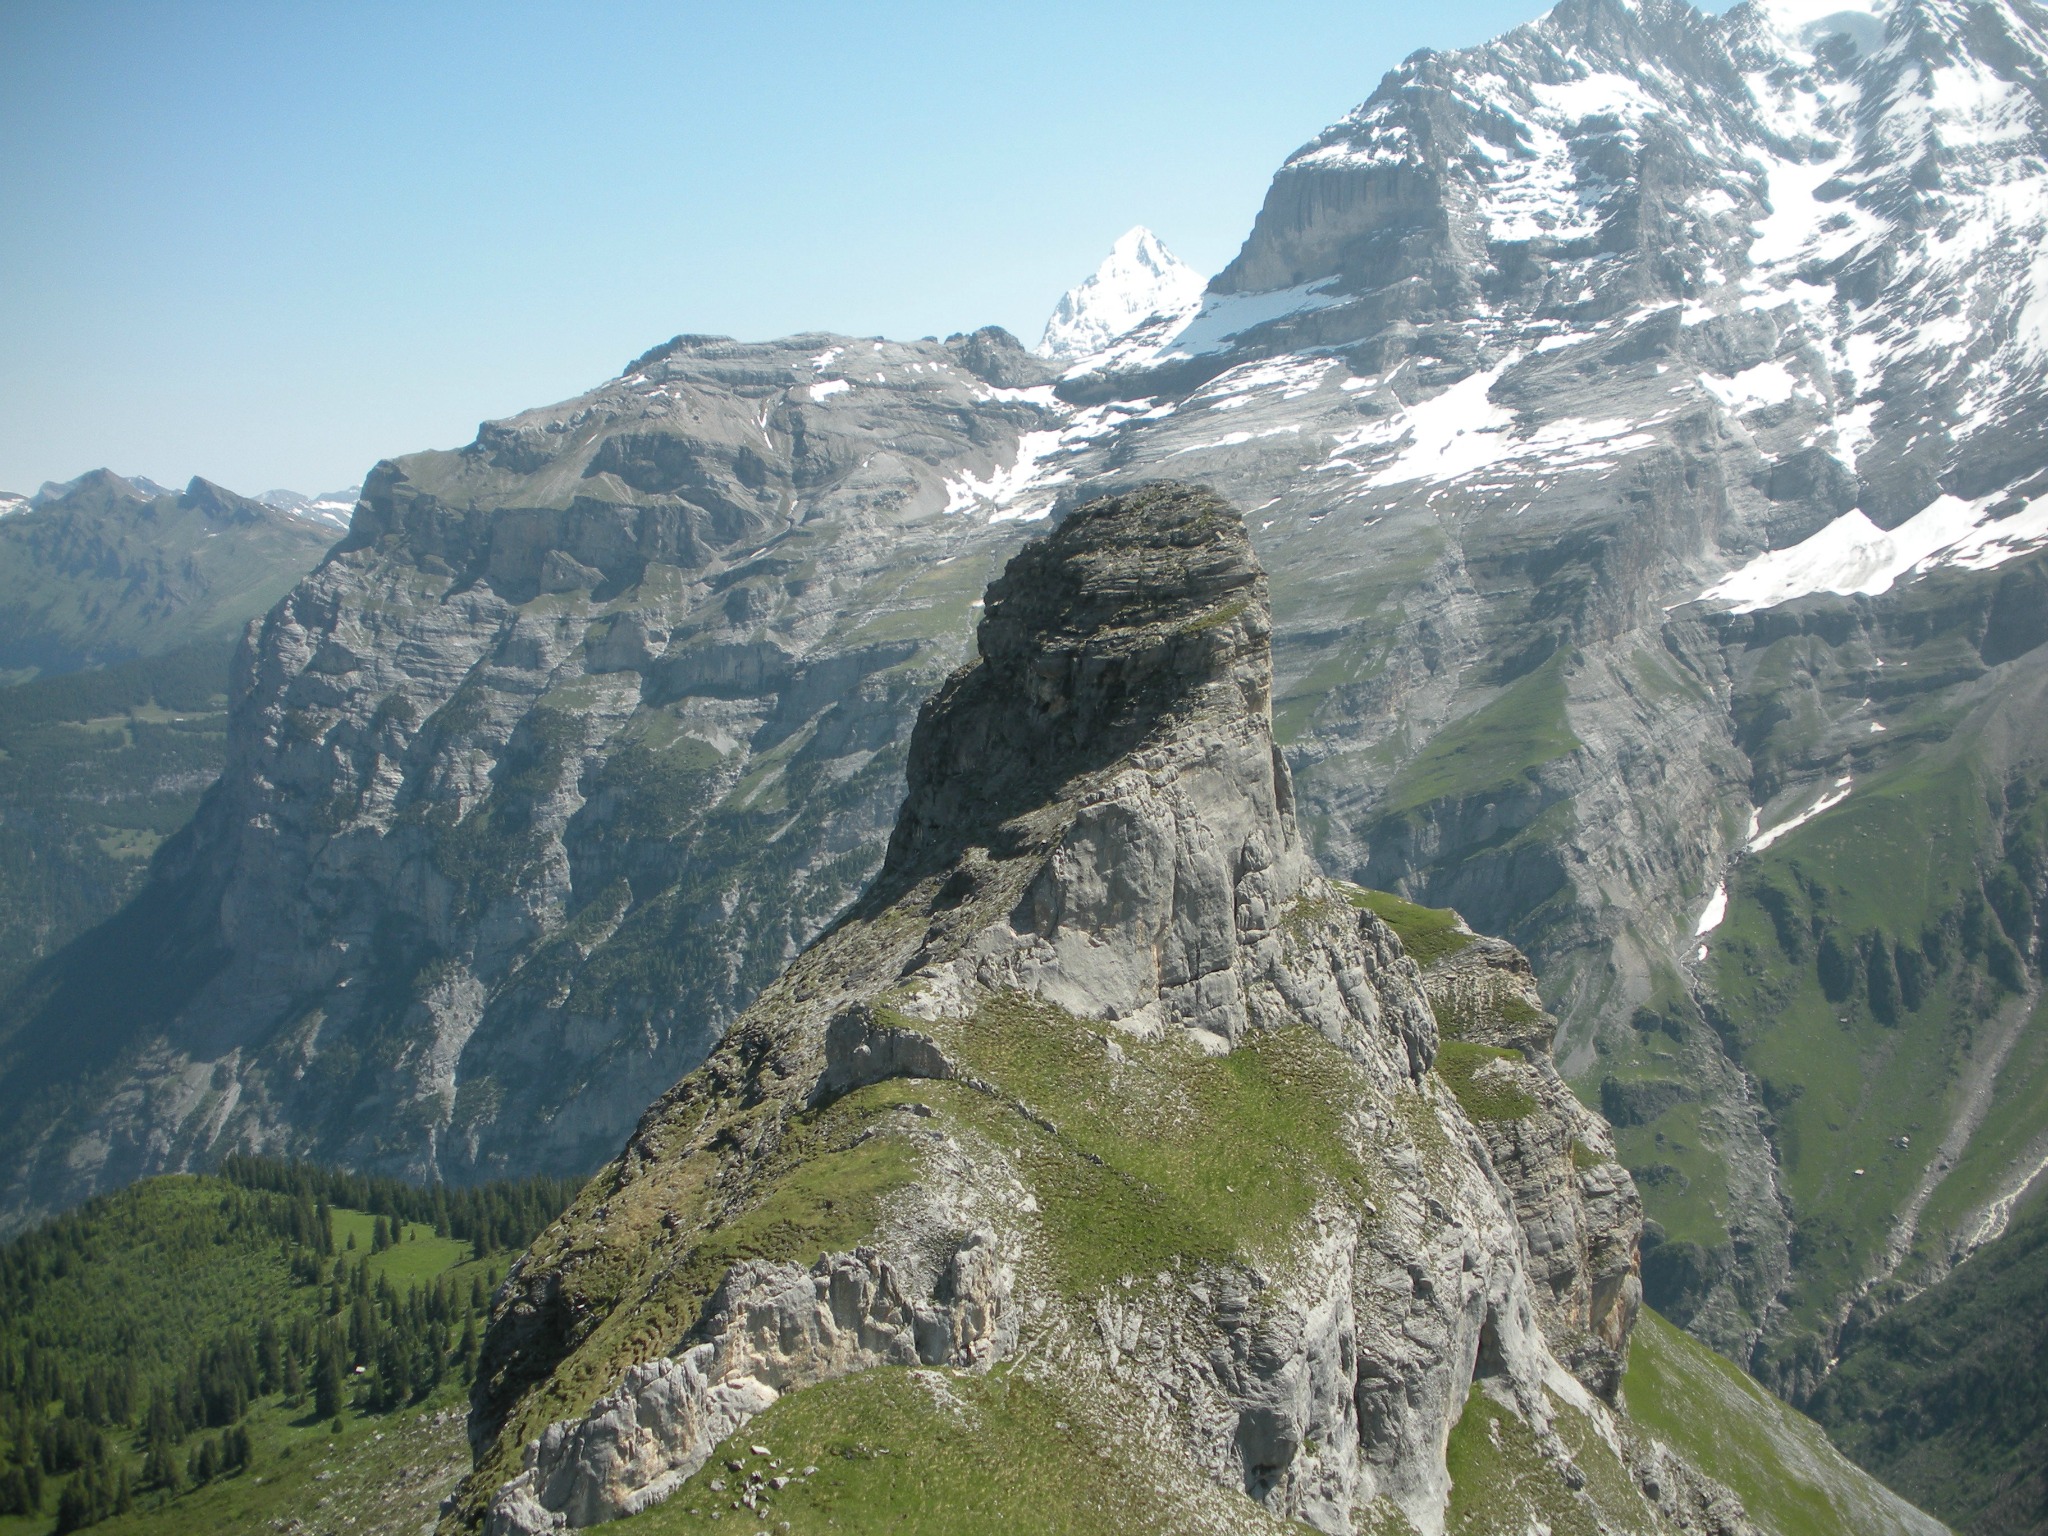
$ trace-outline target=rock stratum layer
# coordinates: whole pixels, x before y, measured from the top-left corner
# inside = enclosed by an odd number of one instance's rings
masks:
[[[909,793],[872,888],[745,1013],[708,1060],[651,1108],[627,1146],[507,1280],[488,1338],[471,1421],[479,1464],[456,1514],[500,1536],[583,1527],[657,1502],[767,1516],[818,1470],[719,1476],[806,1404],[847,1402],[846,1434],[902,1433],[857,1405],[908,1367],[943,1417],[1038,1409],[1038,1434],[1117,1447],[1121,1493],[1095,1516],[1126,1528],[1252,1531],[1300,1520],[1329,1532],[1474,1519],[1517,1528],[1559,1499],[1573,1520],[1643,1531],[1748,1531],[1738,1503],[1612,1411],[1639,1293],[1633,1266],[1640,1210],[1598,1118],[1578,1106],[1550,1066],[1525,964],[1509,948],[1470,937],[1471,955],[1433,967],[1441,1008],[1389,924],[1318,873],[1301,840],[1288,770],[1270,735],[1269,598],[1238,513],[1207,491],[1163,484],[1085,506],[1016,557],[988,593],[978,651],[922,710],[909,752]],[[1445,1447],[1476,1400],[1520,1426],[1535,1469],[1486,1509],[1452,1485]],[[1892,1529],[1928,1528],[1898,1505]]]

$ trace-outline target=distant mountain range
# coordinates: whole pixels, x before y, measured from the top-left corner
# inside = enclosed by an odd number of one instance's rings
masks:
[[[271,507],[195,477],[182,493],[135,483],[101,469],[61,486],[46,486],[23,508],[0,521],[0,672],[22,677],[100,665],[170,650],[202,639],[235,637],[251,617],[266,610],[317,562],[336,534],[331,522]]]
[[[99,471],[19,499],[0,521],[0,791],[0,983],[6,983],[120,907],[140,887],[156,848],[186,823],[223,763],[231,658],[245,628],[316,564],[336,535],[332,525],[290,510],[275,510],[195,478],[183,493]]]

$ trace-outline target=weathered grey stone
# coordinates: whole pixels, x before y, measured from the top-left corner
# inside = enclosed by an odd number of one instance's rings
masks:
[[[857,1256],[857,1301],[827,1306],[826,1289],[854,1261],[735,1268],[681,1354],[637,1364],[584,1417],[549,1426],[524,1471],[490,1494],[493,1531],[537,1532],[643,1506],[704,1460],[718,1425],[735,1426],[742,1378],[778,1390],[873,1365],[919,1361],[977,1365],[1001,1355],[1112,1396],[1128,1434],[1167,1457],[1193,1510],[1205,1484],[1241,1490],[1277,1515],[1349,1532],[1355,1509],[1381,1501],[1424,1531],[1440,1531],[1449,1487],[1443,1449],[1475,1380],[1530,1421],[1546,1454],[1569,1461],[1549,1424],[1558,1399],[1597,1419],[1606,1410],[1566,1372],[1565,1359],[1609,1394],[1633,1314],[1634,1192],[1619,1168],[1578,1169],[1569,1142],[1601,1132],[1551,1073],[1540,1079],[1548,1121],[1521,1143],[1505,1183],[1490,1143],[1429,1069],[1439,1043],[1425,980],[1386,926],[1317,874],[1301,843],[1285,771],[1272,747],[1265,586],[1236,513],[1206,491],[1162,484],[1085,509],[1019,556],[990,592],[977,661],[955,675],[924,710],[911,746],[909,795],[877,883],[745,1017],[708,1064],[655,1106],[590,1206],[515,1271],[491,1333],[474,1424],[484,1473],[527,1385],[571,1358],[598,1318],[583,1313],[582,1264],[613,1246],[617,1212],[656,1209],[707,1179],[744,1188],[749,1145],[773,1148],[780,1118],[897,1075],[1001,1094],[962,1070],[948,1043],[994,1027],[986,1001],[1035,995],[1096,1035],[1106,1094],[1130,1043],[1188,1038],[1227,1053],[1261,1030],[1308,1023],[1355,1062],[1365,1094],[1345,1132],[1373,1172],[1374,1193],[1324,1191],[1284,1265],[1207,1264],[1068,1296],[1052,1284],[1032,1226],[1029,1181],[994,1144],[943,1112],[930,1121],[931,1160]],[[1519,997],[1533,996],[1526,964],[1504,945],[1476,946]],[[934,1265],[929,1234],[966,1225],[983,1232]],[[721,1114],[745,1112],[745,1136],[718,1131]]]
[[[714,1301],[706,1339],[681,1355],[636,1366],[580,1420],[557,1422],[526,1450],[527,1468],[498,1494],[486,1523],[487,1536],[528,1536],[615,1519],[650,1505],[702,1466],[715,1446],[786,1392],[847,1372],[885,1365],[937,1364],[985,1368],[1014,1334],[1008,1267],[997,1254],[993,1234],[975,1233],[950,1255],[938,1296],[914,1297],[895,1268],[871,1250],[824,1256],[808,1271],[792,1264],[744,1263],[727,1274]]]
[[[1544,1013],[1532,971],[1523,955],[1501,940],[1474,934],[1466,944],[1434,962],[1422,975],[1423,986],[1440,1020],[1450,1020],[1458,1039],[1518,1051],[1522,1059],[1493,1064],[1502,1082],[1527,1094],[1537,1107],[1525,1116],[1477,1121],[1494,1171],[1506,1186],[1527,1247],[1534,1295],[1549,1346],[1589,1390],[1608,1402],[1616,1400],[1626,1362],[1628,1336],[1642,1301],[1639,1250],[1643,1227],[1642,1205],[1632,1177],[1617,1160],[1608,1126],[1573,1095],[1556,1070],[1549,1051],[1555,1023]]]

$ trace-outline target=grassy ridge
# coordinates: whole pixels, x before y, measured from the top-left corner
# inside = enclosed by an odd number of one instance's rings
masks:
[[[1474,941],[1474,935],[1464,930],[1455,911],[1418,905],[1392,893],[1338,883],[1353,906],[1373,913],[1392,928],[1410,957],[1425,970],[1439,960],[1457,953]]]
[[[1712,1476],[1733,1488],[1754,1520],[1775,1536],[1878,1536],[1931,1529],[1931,1524],[1837,1451],[1819,1426],[1763,1389],[1743,1371],[1645,1307],[1633,1337],[1622,1399],[1628,1416]]]
[[[942,1043],[976,1074],[1037,1117],[1029,1123],[972,1095],[957,1094],[959,1112],[998,1125],[1031,1172],[1046,1234],[1074,1293],[1188,1262],[1250,1261],[1282,1255],[1323,1190],[1334,1185],[1364,1191],[1366,1174],[1343,1133],[1346,1114],[1360,1092],[1359,1075],[1342,1052],[1305,1027],[1255,1032],[1226,1055],[1208,1056],[1187,1039],[1108,1041],[1088,1024],[1051,1005],[1014,994],[987,1003],[962,1027],[941,1031]]]

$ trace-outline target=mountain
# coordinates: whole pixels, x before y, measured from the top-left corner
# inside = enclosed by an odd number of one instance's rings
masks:
[[[1418,56],[1282,167],[1248,242],[1191,314],[1142,324],[1060,388],[1077,402],[1144,406],[1060,468],[1088,483],[1197,472],[1250,508],[1276,595],[1277,720],[1318,852],[1335,871],[1460,910],[1527,949],[1562,1024],[1563,1067],[1613,1117],[1653,1218],[1645,1284],[1694,1329],[1795,1395],[1818,1383],[1848,1311],[1933,1279],[2040,1163],[2032,914],[2042,893],[2027,820],[2045,752],[2038,695],[2043,522],[2037,281],[2042,18],[2032,6],[1911,2],[1823,15],[1749,4],[1712,18],[1681,4],[1584,0],[1476,50]]]
[[[266,620],[239,664],[223,776],[190,827],[158,853],[153,884],[117,920],[51,960],[0,1011],[0,1087],[14,1211],[61,1206],[100,1186],[243,1144],[445,1179],[540,1168],[587,1171],[615,1151],[643,1105],[706,1054],[726,1024],[873,873],[917,704],[957,661],[969,607],[1018,534],[1007,487],[1017,460],[1058,446],[1048,370],[1000,331],[908,345],[815,336],[767,346],[678,337],[587,397],[483,428],[472,446],[378,465],[345,540]]]
[[[1509,947],[1439,923],[1434,994],[1372,902],[1320,876],[1300,837],[1286,762],[1272,741],[1268,594],[1239,514],[1209,492],[1165,483],[1079,508],[990,585],[972,660],[923,707],[909,752],[907,794],[878,879],[643,1119],[626,1149],[519,1265],[495,1309],[472,1404],[479,1466],[456,1501],[495,1536],[581,1528],[665,1502],[680,1513],[731,1507],[798,1528],[882,1528],[895,1518],[889,1482],[927,1477],[947,1518],[1085,1529],[1482,1528],[1619,1524],[1641,1531],[1750,1530],[1732,1496],[1611,1411],[1636,1310],[1637,1201],[1601,1126],[1552,1072],[1526,966]],[[1938,1530],[1906,1506],[1879,1498],[1869,1530]],[[866,1477],[826,1453],[855,1439],[894,1467]]]
[[[355,506],[361,495],[361,486],[354,486],[342,490],[325,492],[309,495],[285,489],[275,489],[261,493],[256,500],[272,509],[292,514],[303,519],[328,523],[341,530],[347,530]]]
[[[1154,316],[1180,316],[1198,307],[1204,284],[1202,276],[1170,253],[1150,230],[1138,225],[1121,236],[1096,272],[1062,297],[1047,324],[1036,354],[1069,365],[1084,360]]]
[[[0,672],[17,680],[155,655],[201,641],[233,642],[250,619],[262,613],[318,562],[332,538],[332,528],[277,512],[196,477],[180,494],[135,484],[101,469],[61,486],[46,486],[28,508],[0,520]]]
[[[0,677],[0,821],[0,985],[12,985],[31,966],[116,911],[143,886],[156,847],[187,821],[224,760],[229,661],[243,629],[318,561],[331,535],[197,480],[180,495],[99,472],[24,500],[0,523]]]
[[[34,506],[61,500],[112,472],[103,470],[89,472],[65,482],[46,481],[29,500]],[[114,476],[146,500],[176,494],[175,490],[144,476],[136,475],[125,477]]]
[[[379,466],[347,541],[267,619],[238,685],[224,778],[124,916],[59,957],[0,1009],[10,1213],[52,1208],[117,1180],[253,1145],[444,1177],[600,1164],[647,1100],[708,1055],[730,1022],[880,869],[914,710],[958,657],[959,621],[1031,524],[1102,490],[1196,475],[1243,507],[1274,597],[1275,723],[1304,840],[1330,874],[1463,914],[1527,954],[1558,1027],[1558,1067],[1610,1119],[1648,1210],[1643,1279],[1652,1303],[1795,1398],[1817,1390],[1842,1340],[1989,1240],[2048,1153],[2039,993],[2044,619],[2041,281],[2044,13],[2025,1],[1904,0],[1850,9],[1749,3],[1713,17],[1675,0],[1572,0],[1481,48],[1418,55],[1282,166],[1242,251],[1189,309],[1158,310],[1062,370],[992,332],[915,345],[815,335],[759,345],[681,337],[578,400],[483,427],[472,445]]]

